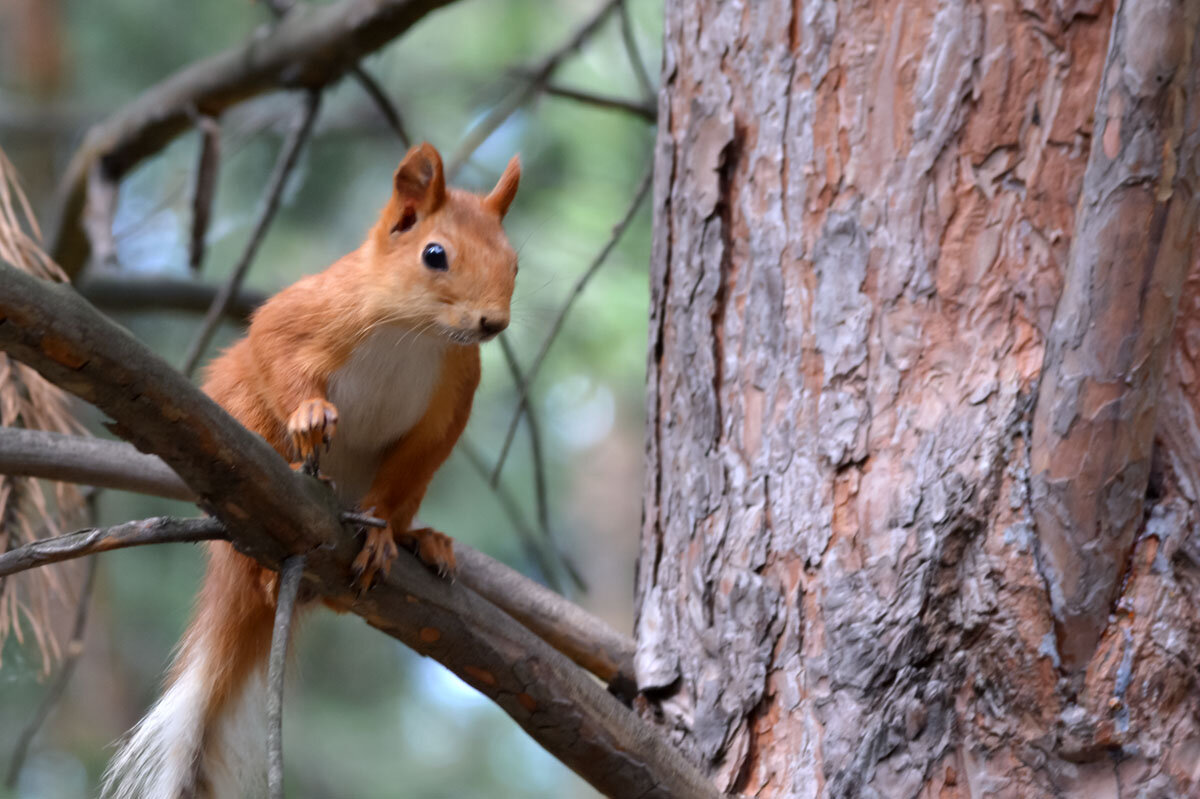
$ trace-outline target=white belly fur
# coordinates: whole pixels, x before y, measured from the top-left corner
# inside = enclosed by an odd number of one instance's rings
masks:
[[[327,389],[328,399],[337,407],[339,420],[330,451],[321,456],[321,470],[334,481],[340,498],[346,503],[358,503],[369,488],[385,448],[410,430],[424,415],[439,379],[447,342],[397,327],[385,327],[371,334],[357,346],[344,366],[331,376]]]

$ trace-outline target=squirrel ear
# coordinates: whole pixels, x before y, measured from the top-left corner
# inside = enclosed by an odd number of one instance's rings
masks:
[[[426,141],[411,148],[400,164],[394,176],[394,187],[396,195],[403,205],[423,215],[433,212],[443,203],[446,191],[441,157],[435,148]]]
[[[504,217],[517,191],[521,172],[520,156],[514,155],[508,164],[504,172],[493,189],[484,199],[484,205],[496,212],[500,217]]]

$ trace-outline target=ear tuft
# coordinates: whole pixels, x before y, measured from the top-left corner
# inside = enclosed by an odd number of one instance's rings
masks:
[[[444,201],[446,194],[442,161],[437,150],[426,141],[411,148],[400,164],[394,176],[394,187],[396,196],[404,207],[411,208],[423,216],[436,210]]]
[[[485,197],[484,204],[503,218],[514,198],[518,188],[521,172],[520,156],[514,155],[492,191]]]

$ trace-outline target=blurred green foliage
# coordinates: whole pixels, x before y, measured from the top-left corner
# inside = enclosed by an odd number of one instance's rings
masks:
[[[596,795],[524,735],[504,714],[432,661],[422,659],[357,620],[323,611],[311,612],[300,630],[285,712],[285,760],[291,797],[540,797],[566,799]],[[535,385],[533,397],[544,428],[553,529],[590,582],[588,595],[573,597],[628,631],[641,485],[641,433],[650,230],[648,204],[576,306]],[[514,151],[524,158],[522,188],[506,224],[522,260],[510,335],[522,364],[529,365],[569,288],[612,232],[651,156],[653,127],[629,115],[547,96],[518,112],[482,145],[457,182],[473,189],[489,187]],[[265,8],[246,0],[167,4],[134,0],[62,0],[63,82],[53,97],[24,95],[18,65],[7,61],[0,77],[0,140],[46,209],[50,186],[87,122],[97,120],[176,69],[241,41],[271,19]],[[156,694],[204,566],[197,547],[171,545],[103,555],[87,650],[67,696],[36,740],[15,796],[47,798],[91,795],[114,740],[140,716]],[[366,64],[401,110],[412,136],[434,142],[446,155],[519,78],[512,70],[556,49],[599,0],[462,0],[434,14]],[[385,200],[402,148],[356,83],[345,81],[326,93],[316,134],[288,188],[285,207],[270,232],[248,280],[253,287],[272,292],[356,247]],[[299,98],[283,93],[244,105],[223,119],[223,158],[203,280],[223,280],[244,245],[260,192]],[[189,188],[198,140],[189,134],[123,183],[116,229],[120,265],[131,272],[185,275]],[[421,513],[423,519],[537,577],[494,495],[461,455],[454,455],[435,480]],[[600,93],[642,99],[615,18],[555,75],[554,82]],[[0,769],[43,693],[36,654],[13,641],[5,649],[0,678]],[[493,458],[517,399],[498,346],[485,347],[484,380],[466,437]],[[121,316],[120,321],[177,365],[199,323],[196,316],[165,312]],[[194,507],[106,491],[98,501],[101,524],[163,513],[193,515]],[[503,476],[527,519],[535,520],[530,450],[522,428]],[[652,74],[658,72],[661,1],[629,2],[638,43]],[[40,137],[4,109],[15,103],[34,110],[52,107],[81,126]],[[222,329],[211,354],[240,333],[232,324]],[[64,603],[64,627],[73,611]]]

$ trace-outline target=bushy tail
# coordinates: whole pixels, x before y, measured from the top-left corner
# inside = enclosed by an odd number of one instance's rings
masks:
[[[266,671],[274,613],[273,601],[264,581],[262,569],[223,542],[211,543],[209,565],[194,618],[183,640],[166,691],[142,720],[127,735],[105,775],[102,796],[114,799],[235,799],[265,794],[265,731]]]

